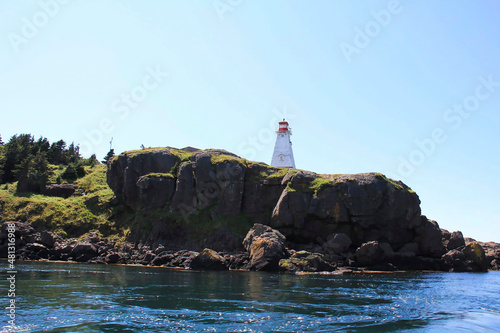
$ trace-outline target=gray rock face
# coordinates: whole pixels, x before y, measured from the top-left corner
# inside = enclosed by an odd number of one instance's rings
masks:
[[[402,183],[391,181],[379,174],[373,173],[350,175],[331,176],[321,179],[316,175],[299,171],[295,175],[290,177],[287,189],[283,191],[273,212],[271,226],[279,229],[291,240],[302,242],[314,241],[317,237],[335,233],[345,233],[356,247],[373,240],[388,242],[393,248],[397,249],[408,243],[414,241],[416,227],[428,222],[414,219],[420,218],[419,197]],[[332,182],[319,189],[315,187],[314,182],[321,181],[325,183],[329,178]]]
[[[282,185],[283,175],[276,176],[276,173],[280,171],[279,169],[270,167],[260,164],[249,164],[246,170],[244,189],[241,212],[249,217],[257,223],[269,224],[269,217],[276,205],[286,185]]]
[[[113,190],[116,196],[122,199],[129,207],[137,208],[146,201],[141,199],[141,183],[137,184],[140,178],[149,174],[156,173],[169,173],[173,171],[174,166],[180,164],[180,158],[174,155],[167,149],[163,150],[156,150],[145,153],[120,154],[115,160],[108,164],[108,170],[107,177],[108,183]],[[155,189],[154,184],[151,189]]]
[[[244,248],[250,253],[250,261],[248,269],[260,271],[277,271],[280,260],[287,257],[288,255],[285,245],[286,238],[280,232],[262,224],[256,224],[250,229],[243,242]]]
[[[170,210],[175,213],[183,215],[185,214],[189,215],[195,211],[197,202],[195,194],[194,183],[194,177],[192,163],[190,162],[185,162],[180,166],[177,180],[175,193],[174,193]]]
[[[142,207],[153,209],[160,209],[166,206],[171,200],[175,190],[175,181],[172,177],[160,176],[150,176],[146,175],[139,178],[136,184],[139,189],[139,196]]]

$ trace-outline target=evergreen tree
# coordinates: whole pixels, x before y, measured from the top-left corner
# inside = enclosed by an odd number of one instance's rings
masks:
[[[81,157],[79,153],[79,145],[75,146],[73,141],[65,152],[65,164],[70,163],[76,163],[80,161],[81,159]]]
[[[26,170],[29,164],[30,160],[33,156],[32,152],[34,144],[34,138],[29,134],[21,134],[20,136],[15,135],[10,139],[8,143],[4,145],[4,154],[5,154],[3,166],[3,182],[9,182],[17,180],[18,175],[24,170]]]
[[[41,152],[47,153],[49,151],[50,147],[50,143],[47,138],[41,137],[35,142],[34,146],[33,153],[34,154]]]
[[[3,140],[2,139],[1,134],[0,137],[0,146],[3,146],[4,144]]]
[[[100,163],[97,158],[95,154],[93,154],[87,159],[86,160],[85,164],[91,167],[94,167],[96,165],[100,164]]]
[[[49,163],[60,165],[61,164],[67,164],[65,160],[65,156],[66,144],[63,139],[51,144],[48,153],[48,159]]]
[[[35,192],[40,193],[47,183],[50,175],[49,169],[45,152],[38,152],[35,156],[31,157],[25,167],[18,174],[18,179],[19,181],[17,187],[17,192]]]
[[[104,158],[102,162],[104,164],[106,164],[115,156],[114,149],[110,149],[110,150]]]

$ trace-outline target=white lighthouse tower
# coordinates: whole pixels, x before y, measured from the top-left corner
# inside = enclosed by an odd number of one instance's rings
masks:
[[[291,130],[288,123],[283,118],[283,121],[279,122],[279,128],[277,132],[276,130],[277,136],[274,151],[271,163],[271,166],[280,167],[295,168],[294,155],[293,157],[292,144],[290,139],[290,135],[292,135]]]

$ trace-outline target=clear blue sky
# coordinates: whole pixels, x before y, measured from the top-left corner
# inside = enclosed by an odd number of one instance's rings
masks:
[[[321,173],[352,173],[376,171],[404,181],[419,194],[423,213],[450,231],[462,230],[465,236],[500,242],[499,112],[500,98],[500,25],[497,1],[310,1],[251,1],[247,0],[193,1],[122,1],[72,0],[8,1],[0,2],[0,133],[5,141],[18,132],[79,143],[86,157],[95,152],[100,159],[107,153],[111,137],[115,152],[152,146],[223,148],[247,158],[270,163],[274,141],[273,124],[285,115],[293,128],[292,140],[297,167]]]

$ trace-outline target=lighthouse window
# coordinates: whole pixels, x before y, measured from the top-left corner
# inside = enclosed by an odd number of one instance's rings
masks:
[[[279,155],[279,159],[280,161],[284,161],[284,155]]]

